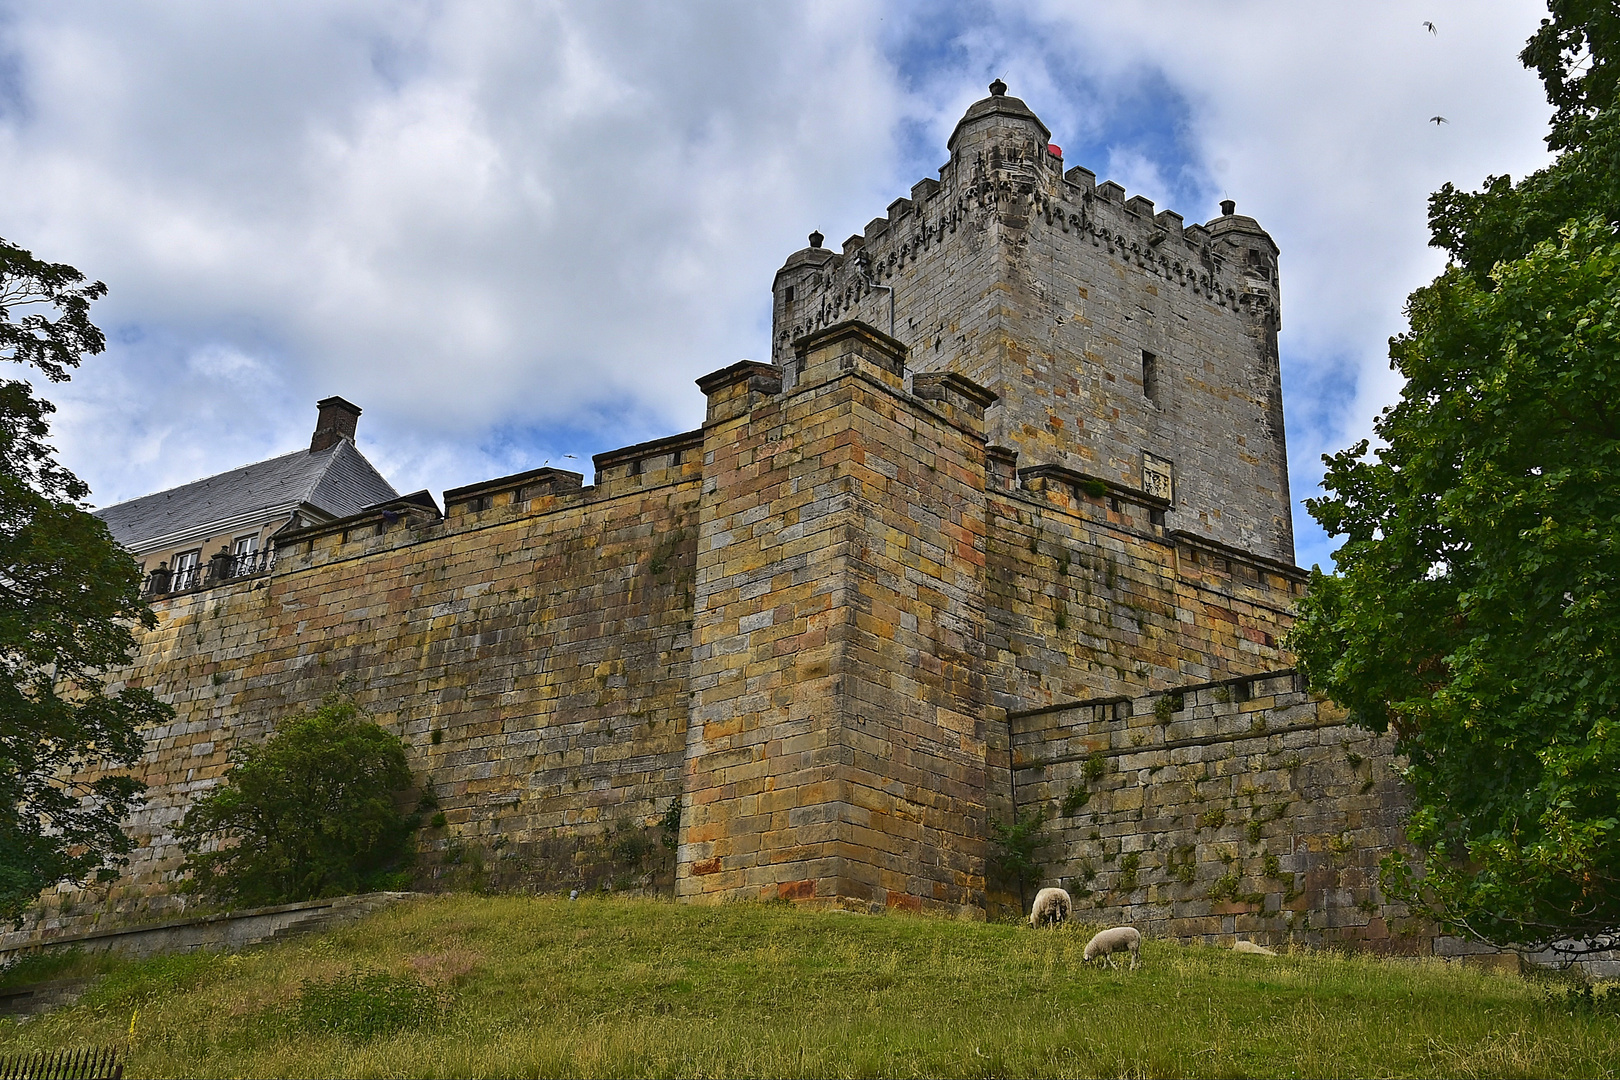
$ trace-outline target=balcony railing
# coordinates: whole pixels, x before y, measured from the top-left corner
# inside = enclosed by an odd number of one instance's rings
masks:
[[[165,562],[148,574],[143,587],[143,595],[148,597],[192,591],[217,585],[232,580],[269,572],[275,561],[275,549],[271,547],[258,552],[239,555],[223,552],[214,556],[206,562],[171,570]]]

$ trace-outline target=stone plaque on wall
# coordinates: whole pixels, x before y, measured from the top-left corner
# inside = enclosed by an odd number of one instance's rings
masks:
[[[1172,462],[1144,452],[1142,470],[1144,492],[1150,495],[1170,502],[1174,501],[1173,491]]]

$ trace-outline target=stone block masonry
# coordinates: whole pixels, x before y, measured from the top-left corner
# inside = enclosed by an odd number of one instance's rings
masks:
[[[817,246],[792,254],[774,279],[773,360],[789,365],[794,340],[821,327],[854,318],[887,328],[908,347],[916,371],[954,370],[998,395],[987,419],[990,442],[1018,450],[1026,466],[1056,465],[1138,489],[1151,488],[1158,474],[1168,526],[1288,563],[1294,558],[1277,339],[1281,319],[1277,246],[1254,219],[1228,211],[1205,225],[1183,226],[1183,219],[1078,168],[1067,170],[1049,145],[1050,131],[1021,100],[1000,93],[972,105],[951,137],[949,162],[843,244],[842,254]]]
[[[591,847],[613,828],[650,826],[679,798],[687,711],[692,589],[702,468],[701,432],[605,456],[596,486],[581,489],[579,474],[545,470],[446,493],[448,517],[385,509],[279,538],[280,556],[271,575],[158,602],[158,627],[142,635],[139,659],[121,681],[154,689],[177,710],[173,722],[150,732],[141,774],[151,788],[145,807],[131,823],[141,848],[108,902],[115,908],[165,909],[182,858],[172,830],[194,797],[219,781],[234,745],[264,739],[277,720],[343,692],[409,744],[413,770],[438,799],[447,824],[422,832],[425,869],[475,856],[485,885],[579,886],[598,859]]]
[[[1147,493],[1047,466],[1019,470],[1013,451],[990,448],[994,474],[986,486],[989,524],[987,587],[990,592],[992,674],[996,703],[1011,710],[1209,680],[1287,666],[1280,641],[1291,621],[1292,604],[1308,579],[1298,567],[1226,547],[1195,535],[1168,530],[1160,522],[1161,502]]]
[[[867,907],[979,910],[983,905],[985,745],[983,411],[991,396],[959,377],[923,380],[926,397],[905,393],[904,347],[868,326],[843,323],[798,343],[793,387],[741,411],[729,407],[741,381],[767,377],[755,364],[711,380],[712,497],[703,503],[698,546],[685,826],[676,892],[683,897],[785,897]]]
[[[739,362],[698,380],[708,406],[702,429],[597,456],[595,480],[547,468],[446,492],[444,513],[424,494],[278,538],[269,572],[158,601],[136,663],[113,682],[150,687],[176,708],[174,722],[149,733],[137,858],[110,894],[56,893],[37,913],[31,932],[82,930],[97,914],[164,911],[181,864],[173,825],[225,773],[232,748],[262,740],[278,720],[344,692],[402,738],[441,815],[421,833],[422,886],[656,888],[693,902],[772,899],[866,911],[897,909],[982,917],[1020,902],[991,872],[993,823],[1041,813],[1048,880],[1079,895],[1085,916],[1200,941],[1234,935],[1425,952],[1432,938],[1376,895],[1376,860],[1398,840],[1402,800],[1386,747],[1301,690],[1282,643],[1307,577],[1293,564],[1276,354],[1276,247],[1254,221],[1229,212],[1201,227],[1060,162],[1028,106],[993,88],[952,134],[950,163],[833,254],[816,237],[776,275],[772,363]],[[680,809],[675,857],[655,841]]]
[[[1387,739],[1347,727],[1337,710],[1306,695],[1296,674],[1286,670],[1131,697],[1113,697],[1011,714],[1013,795],[1017,811],[1046,816],[1043,884],[1062,884],[1076,898],[1078,918],[1129,923],[1155,936],[1228,945],[1237,937],[1270,944],[1347,945],[1391,953],[1430,953],[1433,928],[1384,903],[1377,887],[1379,859],[1402,840],[1401,798]]]

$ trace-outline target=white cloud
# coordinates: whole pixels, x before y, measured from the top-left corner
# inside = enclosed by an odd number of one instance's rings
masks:
[[[1442,267],[1444,254],[1427,247],[1426,197],[1448,180],[1471,189],[1495,172],[1522,175],[1548,161],[1542,141],[1549,112],[1538,81],[1516,58],[1546,9],[1532,0],[1433,0],[1418,9],[1407,3],[1305,4],[1268,0],[1213,4],[1190,0],[1149,4],[1078,4],[1048,0],[1032,7],[1008,4],[964,37],[962,68],[1016,72],[1006,78],[1051,127],[1070,164],[1084,164],[1194,221],[1214,216],[1216,198],[1230,196],[1269,230],[1282,249],[1284,374],[1295,495],[1308,495],[1320,475],[1319,456],[1370,434],[1372,417],[1399,392],[1398,376],[1388,370],[1387,339],[1402,329],[1403,298]],[[1162,81],[1187,109],[1176,130],[1187,158],[1156,160],[1131,142],[1130,99]],[[1303,562],[1326,561],[1331,547],[1302,511],[1296,513]],[[1081,160],[1069,145],[1101,140],[1107,160]],[[954,99],[937,108],[934,129],[953,123],[961,107]],[[1176,205],[1177,192],[1202,193],[1205,205]]]
[[[761,347],[763,300],[781,254],[800,246],[815,201],[833,192],[872,194],[873,164],[891,157],[896,91],[860,5],[825,5],[807,13],[753,6],[352,5],[280,8],[275,18],[211,4],[134,11],[121,5],[33,10],[7,28],[27,97],[0,129],[0,196],[11,209],[5,235],[104,278],[113,288],[96,317],[137,342],[118,345],[62,396],[73,401],[58,427],[65,453],[107,501],[183,480],[264,442],[295,446],[308,428],[313,397],[340,392],[367,407],[361,435],[407,486],[457,484],[509,463],[503,454],[475,449],[496,427],[584,429],[592,449],[696,423],[702,405],[691,379]],[[259,406],[238,417],[218,371],[198,371],[187,356],[255,353],[282,376]],[[108,432],[139,429],[164,444],[159,475],[110,451]],[[183,374],[189,387],[180,397],[157,386]]]
[[[317,397],[337,392],[365,406],[361,443],[401,486],[441,488],[694,425],[702,408],[692,378],[765,348],[769,277],[813,226],[836,238],[856,229],[945,159],[944,140],[963,109],[999,74],[1044,117],[1067,156],[1197,220],[1225,193],[1268,227],[1283,249],[1285,364],[1297,490],[1307,487],[1316,455],[1357,437],[1396,388],[1383,354],[1405,294],[1440,265],[1425,243],[1424,199],[1436,186],[1539,165],[1546,105],[1514,57],[1542,11],[1532,0],[1435,0],[1418,10],[1404,4],[1308,5],[1284,1],[994,5],[502,3],[467,5],[354,0],[252,7],[206,3],[42,5],[11,11],[0,38],[20,98],[0,107],[0,234],[108,281],[112,293],[95,311],[115,344],[57,397],[62,451],[107,503],[303,444]]]

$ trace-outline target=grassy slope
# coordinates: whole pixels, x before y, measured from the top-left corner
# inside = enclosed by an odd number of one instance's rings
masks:
[[[128,1041],[132,1075],[384,1076],[767,1075],[1611,1076],[1620,1070],[1620,1019],[1576,1013],[1551,1002],[1547,984],[1444,966],[1317,954],[1265,959],[1148,941],[1138,972],[1083,966],[1083,931],[803,912],[774,906],[695,907],[653,902],[452,897],[408,903],[336,933],[236,955],[191,954],[134,962],[96,962],[108,973],[77,1005],[24,1023],[0,1020],[0,1051]],[[304,981],[379,970],[399,978],[393,987],[429,985],[444,1003],[442,1019],[367,1039],[327,1033],[299,1008]]]

